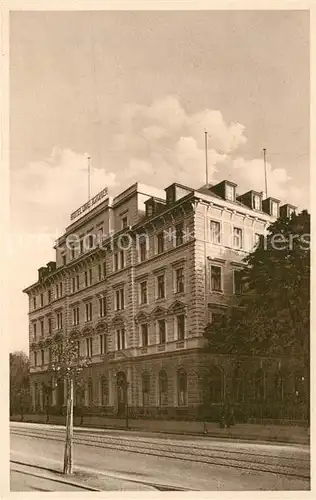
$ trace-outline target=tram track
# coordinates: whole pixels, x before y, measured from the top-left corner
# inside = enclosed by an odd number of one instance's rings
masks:
[[[223,450],[218,447],[192,446],[185,444],[171,444],[165,441],[162,444],[161,440],[146,440],[135,437],[115,437],[104,434],[94,435],[88,434],[86,437],[74,430],[74,443],[86,446],[93,446],[99,448],[112,449],[125,452],[147,455],[218,466],[232,467],[232,468],[258,472],[275,474],[295,478],[306,479],[310,479],[309,468],[309,460],[304,458],[290,457],[259,453],[246,452],[235,450]],[[65,429],[23,429],[11,428],[12,435],[17,435],[42,439],[47,439],[55,441],[64,441]]]

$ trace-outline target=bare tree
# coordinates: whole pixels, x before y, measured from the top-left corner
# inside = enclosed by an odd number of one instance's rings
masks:
[[[64,337],[60,336],[54,339],[54,343],[52,347],[52,359],[51,368],[57,380],[63,380],[66,384],[67,403],[66,422],[66,431],[64,455],[64,461],[63,472],[65,475],[73,473],[73,419],[74,397],[74,385],[79,378],[81,373],[89,364],[89,360],[80,356],[80,347],[77,339],[72,337]]]

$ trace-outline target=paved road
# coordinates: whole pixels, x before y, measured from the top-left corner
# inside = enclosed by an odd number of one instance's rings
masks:
[[[98,481],[101,489],[129,489],[134,484],[136,489],[141,486],[151,486],[157,489],[230,490],[309,490],[309,447],[301,445],[290,445],[231,442],[209,438],[161,436],[124,431],[98,430],[75,428],[75,463],[78,471],[88,473],[94,477],[94,487]],[[50,467],[60,467],[63,454],[64,428],[57,426],[47,426],[36,424],[11,423],[11,460]]]

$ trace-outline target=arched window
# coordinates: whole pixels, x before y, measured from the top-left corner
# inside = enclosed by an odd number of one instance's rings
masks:
[[[89,406],[92,406],[93,402],[93,384],[91,376],[88,380],[88,402]]]
[[[254,399],[257,401],[263,401],[265,398],[265,376],[264,372],[260,367],[254,375]]]
[[[168,405],[168,378],[166,372],[162,369],[159,373],[159,406],[164,406]]]
[[[150,386],[150,377],[148,373],[143,373],[142,376],[142,402],[143,406],[149,406],[149,402]]]
[[[187,404],[187,375],[183,368],[178,371],[177,377],[178,387],[178,405],[181,406],[186,406]]]
[[[283,378],[282,373],[279,369],[275,374],[274,381],[274,398],[278,401],[283,401],[283,392],[284,394],[283,385]]]
[[[241,367],[237,366],[234,371],[233,376],[233,381],[232,385],[233,389],[233,397],[235,401],[241,403],[244,399],[244,373]]]
[[[210,401],[214,403],[218,403],[222,401],[223,385],[223,378],[221,369],[217,367],[213,367],[211,370],[210,375],[210,381],[209,385],[210,393]]]
[[[107,406],[108,404],[108,381],[107,379],[103,374],[100,378],[100,405],[103,406]]]

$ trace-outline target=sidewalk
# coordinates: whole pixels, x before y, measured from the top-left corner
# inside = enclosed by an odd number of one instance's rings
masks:
[[[309,434],[309,428],[301,426],[275,425],[245,424],[238,424],[228,429],[221,429],[218,423],[208,423],[193,421],[189,421],[130,419],[128,423],[130,431],[139,431],[155,433],[186,435],[203,435],[211,437],[231,439],[237,439],[304,444],[308,445],[310,441]],[[100,429],[125,429],[125,419],[119,419],[96,416],[85,416],[83,420],[82,426],[80,426],[80,418],[76,417],[73,426]],[[24,415],[24,422],[42,423],[46,424],[46,415]],[[65,425],[65,417],[61,416],[50,416],[49,424]],[[20,421],[20,416],[11,417],[11,421]]]
[[[62,466],[61,462],[50,459],[28,455],[17,454],[13,452],[11,456],[10,468],[12,473],[18,472],[27,476],[32,476],[35,480],[35,484],[40,484],[42,480],[53,483],[53,488],[48,491],[69,491],[69,487],[75,490],[98,491],[157,491],[157,488],[148,484],[115,476],[98,471],[98,473],[88,468],[74,466],[74,471],[72,475],[64,476],[61,471]]]

